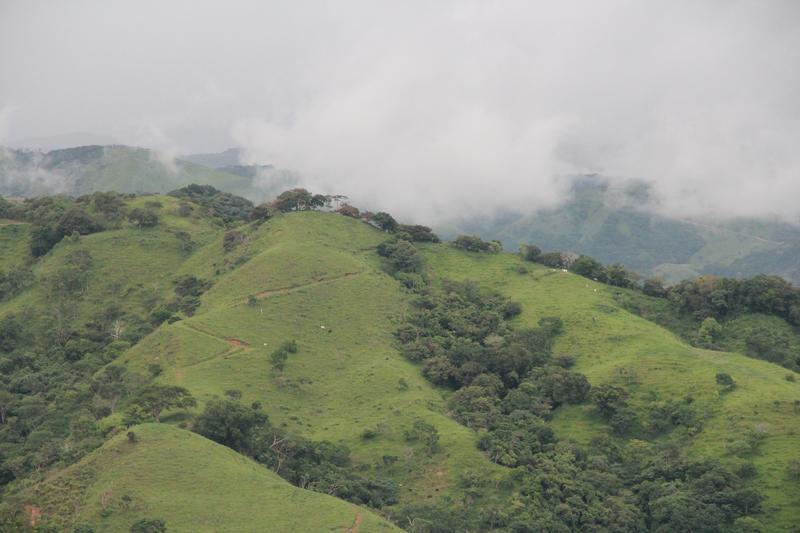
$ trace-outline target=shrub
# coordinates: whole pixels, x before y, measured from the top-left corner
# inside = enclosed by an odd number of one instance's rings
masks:
[[[167,529],[164,521],[156,518],[142,518],[133,524],[130,529],[130,533],[165,533]]]
[[[520,255],[523,260],[528,261],[535,262],[540,257],[542,253],[541,249],[536,246],[524,244],[520,246]]]
[[[488,252],[493,250],[492,243],[484,241],[478,236],[459,235],[451,244],[456,248],[471,252]]]

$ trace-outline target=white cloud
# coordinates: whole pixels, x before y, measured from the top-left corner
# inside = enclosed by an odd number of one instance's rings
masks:
[[[28,9],[9,9],[0,20],[0,65],[5,76],[0,77],[0,100],[24,103],[25,113],[14,119],[23,137],[79,130],[110,132],[124,141],[185,153],[241,144],[251,160],[299,170],[310,186],[343,194],[404,216],[429,220],[467,212],[485,212],[501,207],[525,210],[552,204],[562,196],[564,174],[587,172],[646,179],[663,195],[662,209],[684,214],[797,216],[800,191],[800,28],[800,4],[794,1],[751,2],[747,1],[641,2],[630,0],[547,2],[516,1],[302,2],[105,2],[87,0],[68,6],[33,2]]]

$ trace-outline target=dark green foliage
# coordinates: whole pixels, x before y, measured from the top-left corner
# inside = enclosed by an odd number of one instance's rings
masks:
[[[497,241],[492,241],[490,242],[484,241],[477,236],[459,235],[452,243],[453,246],[460,249],[471,252],[489,252],[496,253],[502,250],[502,245]]]
[[[100,231],[104,228],[92,217],[82,209],[77,207],[69,207],[59,219],[56,225],[57,233],[63,237],[75,233],[82,235],[86,235]]]
[[[130,529],[130,533],[164,533],[168,531],[165,523],[163,520],[155,518],[142,518],[133,524]]]
[[[273,369],[279,371],[283,370],[290,354],[296,353],[298,349],[297,344],[295,340],[291,340],[283,343],[270,354],[270,361]]]
[[[189,275],[185,275],[173,280],[174,288],[175,298],[156,308],[151,315],[150,319],[153,324],[159,324],[171,318],[174,313],[183,312],[188,316],[192,316],[201,303],[199,297],[213,284],[209,281]]]
[[[28,200],[19,207],[19,216],[23,219],[33,223],[31,234],[30,249],[33,257],[39,257],[44,255],[66,236],[77,235],[86,235],[104,230],[102,224],[84,210],[84,208],[71,199],[60,197],[48,197]]]
[[[389,214],[385,212],[378,212],[373,215],[371,219],[371,223],[372,223],[384,231],[393,232],[398,229],[398,224],[396,220]]]
[[[570,268],[573,273],[602,282],[606,282],[606,273],[603,265],[594,259],[586,255],[582,255],[572,263]]]
[[[270,219],[274,214],[274,208],[269,204],[261,204],[255,207],[254,207],[250,214],[250,221],[262,222]]]
[[[603,272],[603,277],[606,283],[613,286],[628,288],[633,287],[635,283],[635,275],[626,269],[620,264],[616,263],[605,268]]]
[[[396,231],[397,233],[401,233],[407,235],[409,240],[413,242],[432,242],[434,243],[439,242],[439,238],[435,235],[429,227],[421,225],[404,225],[402,224],[397,226]]]
[[[4,352],[8,353],[16,349],[22,338],[23,332],[22,324],[11,313],[3,317],[0,321],[0,353]]]
[[[727,390],[732,390],[735,386],[735,382],[733,378],[729,374],[725,373],[717,373],[715,379],[717,384]]]
[[[644,280],[642,287],[642,292],[649,296],[658,297],[662,297],[666,296],[666,290],[663,283],[660,279],[651,279],[653,278]]]
[[[591,392],[591,400],[595,405],[603,417],[610,419],[621,407],[625,407],[628,394],[625,390],[619,387],[607,384],[596,386]]]
[[[564,404],[575,404],[584,402],[588,397],[591,387],[585,376],[556,366],[547,366],[549,367],[536,368],[531,371],[528,381],[533,385],[536,396],[548,400],[554,408]]]
[[[229,230],[224,234],[223,241],[223,248],[226,253],[230,252],[245,241],[245,235],[241,232],[237,230]]]
[[[421,273],[423,266],[423,261],[422,257],[411,242],[401,239],[393,238],[380,244],[377,248],[379,254],[387,259],[388,265],[393,274],[402,273]]]
[[[132,405],[140,407],[143,410],[157,422],[160,422],[160,417],[163,411],[169,409],[183,409],[196,406],[197,402],[187,389],[177,386],[155,384],[151,384],[141,390],[132,401]]]
[[[490,426],[490,430],[479,440],[479,448],[485,452],[492,461],[505,466],[514,467],[532,463],[536,455],[545,451],[551,450],[557,439],[552,430],[542,419],[528,411],[516,410],[507,416],[500,417]]]
[[[181,198],[191,201],[205,208],[213,216],[218,217],[227,224],[235,221],[245,221],[250,219],[253,208],[253,203],[244,198],[225,192],[220,191],[209,185],[202,185],[192,184],[169,193],[170,196]]]
[[[174,287],[174,292],[181,297],[197,297],[203,294],[212,285],[210,281],[201,279],[190,275],[184,275],[177,278],[173,281]]]
[[[295,188],[281,193],[272,203],[272,207],[276,210],[282,212],[286,212],[308,210],[319,208],[327,205],[330,201],[330,197],[313,194],[302,188]]]
[[[570,266],[570,261],[566,254],[559,252],[548,252],[539,254],[536,260],[539,263],[552,268],[566,268]]]
[[[536,246],[524,244],[520,246],[520,256],[523,260],[528,261],[535,262],[539,257],[542,254],[542,250]]]
[[[134,208],[128,214],[128,220],[139,228],[143,228],[152,227],[158,224],[158,215],[153,211],[148,209]]]
[[[378,507],[395,503],[397,487],[392,480],[368,477],[355,472],[351,464],[349,450],[344,446],[324,441],[318,442],[306,440],[286,433],[270,424],[268,418],[255,406],[250,409],[230,400],[211,400],[194,425],[194,430],[210,439],[245,454],[274,471],[288,481],[300,487],[325,493],[356,503]]]
[[[229,447],[241,453],[252,455],[257,442],[255,432],[268,422],[268,417],[259,410],[243,406],[236,401],[226,400],[212,400],[207,403],[204,411],[195,421],[193,427],[194,431],[214,441]]]
[[[92,204],[95,210],[103,215],[107,220],[119,220],[124,217],[125,211],[124,196],[114,192],[96,192],[90,195]]]

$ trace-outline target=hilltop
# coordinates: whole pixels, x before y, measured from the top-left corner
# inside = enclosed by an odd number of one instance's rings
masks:
[[[0,299],[4,380],[3,469],[8,504],[30,519],[30,509],[39,508],[42,520],[67,525],[90,524],[99,531],[123,531],[141,517],[164,519],[170,531],[193,530],[218,518],[220,530],[253,531],[266,521],[306,530],[390,531],[378,512],[411,531],[448,530],[449,524],[502,531],[548,517],[525,515],[547,491],[528,477],[546,467],[564,494],[562,504],[541,511],[565,513],[580,506],[565,487],[572,487],[554,457],[571,458],[610,488],[616,466],[637,457],[684,454],[690,472],[703,466],[736,486],[737,510],[754,489],[763,495],[762,512],[740,518],[737,528],[758,521],[766,531],[786,530],[799,519],[796,481],[788,473],[800,442],[799,387],[780,366],[737,353],[696,348],[676,334],[630,311],[632,299],[655,308],[665,301],[521,259],[517,254],[467,252],[446,243],[414,242],[420,276],[395,274],[378,252],[392,234],[350,216],[316,211],[273,213],[266,221],[224,220],[186,196],[127,197],[117,210],[153,212],[155,220],[104,215],[101,195],[79,207],[104,225],[103,231],[69,233],[28,268],[32,227],[28,222],[0,223],[0,269],[22,273],[19,286]],[[438,305],[433,297],[416,291],[423,282],[436,295],[446,280],[469,281],[516,302],[496,331],[511,339],[514,331],[540,335],[542,320],[562,323],[539,354],[555,377],[584,375],[593,390],[609,385],[626,391],[628,412],[644,427],[620,435],[588,396],[550,406],[535,423],[545,459],[537,468],[488,454],[486,440],[497,428],[463,424],[453,402],[465,395],[449,382],[432,383],[433,365],[409,360],[396,334],[418,309]],[[237,406],[268,416],[268,434],[288,439],[305,455],[276,470],[273,457],[229,449],[191,431],[211,405]],[[156,425],[137,406],[137,396],[154,386],[185,388],[197,402],[165,409]],[[584,515],[611,504],[633,510],[632,490],[626,486],[599,502],[587,500]],[[675,418],[656,433],[645,428],[662,411]],[[659,500],[661,506],[678,506],[689,493],[676,484],[674,497]],[[714,379],[719,373],[731,376],[736,386],[726,390]],[[685,490],[699,490],[688,472]],[[475,399],[474,410],[486,407],[487,397]],[[497,346],[503,340],[489,336],[483,344]]]

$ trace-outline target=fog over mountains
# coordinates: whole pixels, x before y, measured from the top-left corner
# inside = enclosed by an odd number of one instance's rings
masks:
[[[245,164],[266,163],[298,171],[317,191],[347,191],[357,201],[432,224],[464,214],[492,215],[495,211],[531,212],[534,208],[553,207],[570,195],[569,176],[591,173],[649,182],[662,199],[661,210],[673,216],[774,216],[796,221],[800,191],[800,30],[798,2],[688,2],[660,5],[622,0],[602,2],[405,2],[390,7],[357,1],[343,4],[239,1],[223,6],[210,1],[167,3],[148,1],[111,6],[96,0],[83,0],[76,4],[9,2],[0,7],[0,63],[8,75],[0,76],[0,143],[86,130],[126,145],[151,147],[171,155],[219,152],[231,146],[242,146]]]

